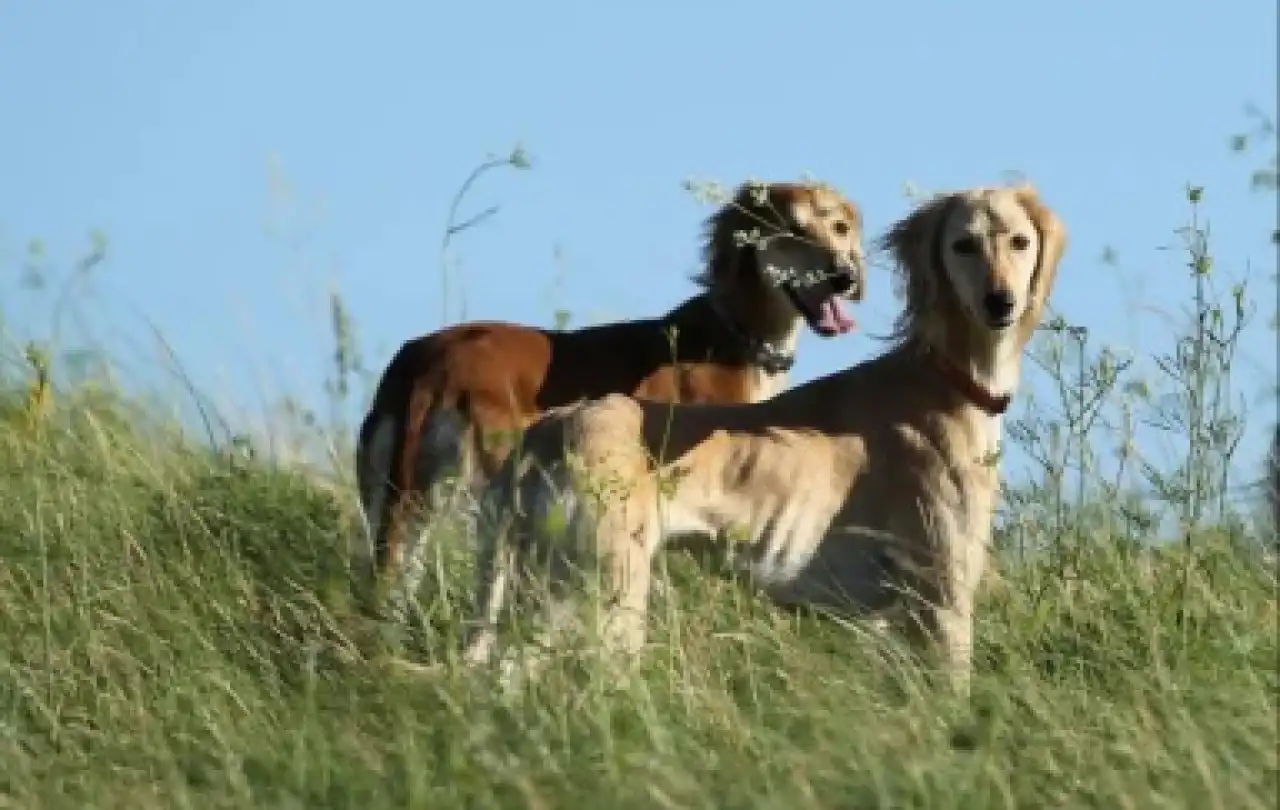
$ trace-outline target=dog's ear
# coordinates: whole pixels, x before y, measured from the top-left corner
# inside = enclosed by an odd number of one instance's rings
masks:
[[[893,258],[905,299],[903,312],[899,319],[898,330],[904,329],[921,313],[930,311],[934,306],[943,269],[940,265],[942,230],[957,198],[955,193],[937,194],[918,206],[914,211],[891,227],[887,233],[878,240],[878,247],[889,252]]]
[[[1058,266],[1066,249],[1067,235],[1065,226],[1059,218],[1041,199],[1036,189],[1028,183],[1015,188],[1016,197],[1037,230],[1040,244],[1036,268],[1030,293],[1029,322],[1038,323],[1055,279]]]
[[[731,195],[704,223],[703,270],[694,277],[694,281],[705,288],[729,288],[740,282],[740,274],[746,270],[740,263],[745,248],[750,248],[756,243],[750,236],[757,231],[762,236],[787,227],[785,219],[780,213],[789,207],[789,194],[793,193],[789,185],[747,181],[738,186]],[[753,273],[756,269],[753,263],[749,270]]]
[[[773,273],[790,270],[806,271],[816,268],[815,262],[827,259],[821,248],[811,243],[808,237],[806,217],[812,215],[807,206],[799,204],[802,190],[794,184],[753,182],[749,181],[740,187],[734,199],[734,207],[737,213],[734,219],[736,254],[752,264],[740,270],[768,283],[778,283],[773,278]]]

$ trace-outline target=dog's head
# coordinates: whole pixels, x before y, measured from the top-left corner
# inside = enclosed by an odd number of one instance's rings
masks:
[[[757,312],[760,319],[773,322],[784,320],[790,325],[800,318],[816,333],[826,338],[850,331],[855,323],[845,312],[842,300],[861,301],[864,295],[865,277],[861,214],[856,205],[835,190],[821,183],[747,183],[738,188],[730,201],[720,208],[706,223],[705,271],[697,280],[705,286],[736,298],[739,304]]]
[[[890,229],[881,242],[894,255],[905,280],[906,305],[895,330],[903,337],[927,327],[926,319],[958,309],[973,329],[996,337],[1014,329],[1025,341],[1038,324],[1067,241],[1065,227],[1029,184],[1011,187],[979,188],[938,195]]]

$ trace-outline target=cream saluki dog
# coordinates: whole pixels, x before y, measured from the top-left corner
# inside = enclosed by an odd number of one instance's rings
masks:
[[[938,196],[895,225],[881,241],[894,256],[905,283],[905,308],[896,324],[894,348],[871,360],[750,405],[657,405],[619,394],[554,411],[532,426],[485,494],[486,533],[481,552],[475,623],[464,654],[469,663],[487,661],[493,654],[506,589],[518,583],[521,599],[544,598],[542,645],[554,645],[590,614],[588,626],[609,649],[635,652],[643,645],[652,558],[667,534],[698,532],[741,544],[743,571],[778,602],[888,619],[919,644],[938,642],[952,683],[964,693],[969,682],[974,593],[985,565],[998,486],[996,463],[1003,414],[1018,384],[1021,353],[1040,321],[1065,245],[1065,228],[1030,185],[976,188]],[[588,614],[583,603],[589,591],[604,601]],[[525,579],[536,573],[541,588]]]

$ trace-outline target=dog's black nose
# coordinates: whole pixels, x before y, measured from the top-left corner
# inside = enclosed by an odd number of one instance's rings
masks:
[[[846,271],[840,270],[831,275],[831,285],[835,293],[840,294],[844,294],[854,287],[856,281],[850,273]]]
[[[1016,302],[1012,293],[1007,290],[995,290],[988,293],[983,300],[983,304],[989,318],[994,323],[1003,324],[1008,322],[1015,306]]]

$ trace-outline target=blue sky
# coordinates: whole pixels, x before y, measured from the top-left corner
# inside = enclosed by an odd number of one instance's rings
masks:
[[[326,358],[327,291],[338,284],[352,309],[369,362],[379,367],[402,339],[440,326],[440,237],[451,195],[477,161],[522,143],[536,161],[532,172],[497,172],[480,181],[464,213],[498,203],[499,214],[455,243],[453,254],[466,288],[467,315],[549,323],[557,305],[574,311],[577,322],[658,313],[690,293],[700,220],[709,212],[680,186],[691,175],[733,184],[749,176],[782,180],[810,172],[837,185],[863,206],[871,236],[908,210],[905,182],[932,189],[998,181],[1016,170],[1035,182],[1071,228],[1072,241],[1053,304],[1102,339],[1143,352],[1167,347],[1168,327],[1156,312],[1177,308],[1188,288],[1181,257],[1163,251],[1187,216],[1185,183],[1203,184],[1217,265],[1229,274],[1251,273],[1260,311],[1237,369],[1257,416],[1269,418],[1275,406],[1255,396],[1275,380],[1275,336],[1262,325],[1274,309],[1274,200],[1248,189],[1249,172],[1264,160],[1230,153],[1228,136],[1247,125],[1245,104],[1276,111],[1276,13],[1273,0],[1036,3],[905,0],[896,3],[715,1],[466,3],[288,1],[219,3],[43,1],[0,6],[0,280],[5,310],[24,327],[38,327],[47,310],[13,291],[28,238],[39,238],[62,267],[84,249],[91,228],[105,232],[110,248],[95,282],[114,339],[140,374],[159,360],[142,315],[160,327],[196,384],[251,409],[286,392],[316,401]],[[801,381],[855,362],[883,348],[866,333],[884,333],[897,305],[888,276],[872,277],[869,303],[856,314],[866,331],[830,342],[806,335],[794,378]],[[1116,248],[1119,268],[1100,262],[1105,246]]]

